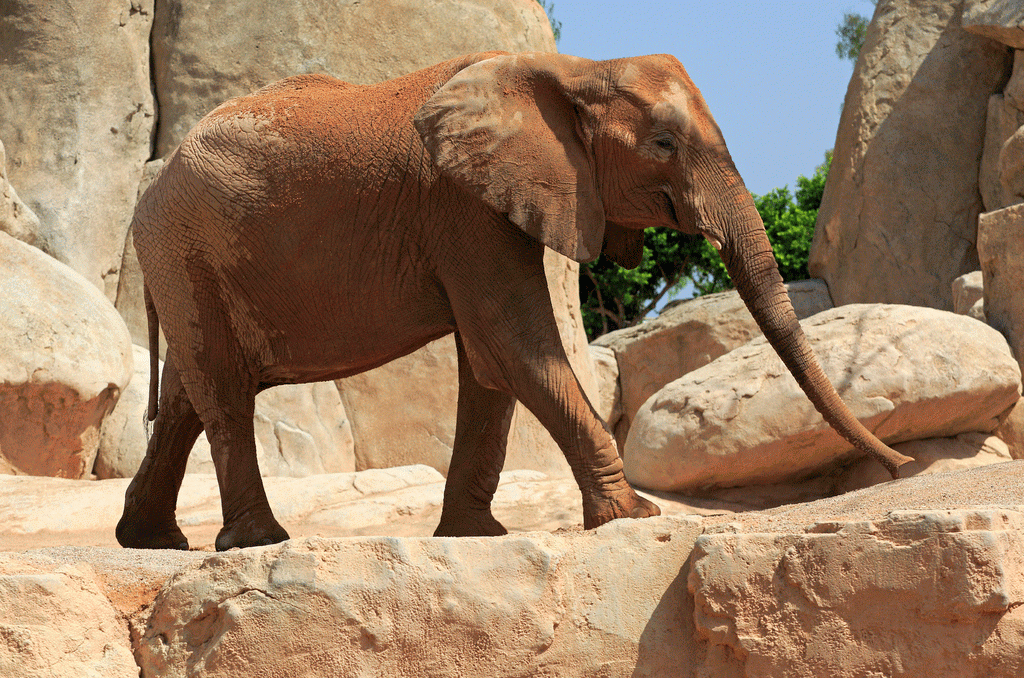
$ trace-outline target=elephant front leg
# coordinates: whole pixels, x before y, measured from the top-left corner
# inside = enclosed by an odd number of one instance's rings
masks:
[[[549,328],[534,327],[522,339],[522,343],[512,343],[510,353],[503,358],[507,368],[501,371],[510,377],[510,389],[547,429],[567,459],[582,494],[584,529],[592,529],[617,518],[640,518],[659,515],[661,510],[654,504],[636,493],[626,480],[615,442],[586,396],[569,363],[559,338],[552,313]]]
[[[459,383],[456,431],[451,462],[449,466],[441,518],[434,536],[494,536],[506,534],[506,529],[491,514],[491,502],[499,481],[499,475],[503,465],[515,399],[507,392],[483,387],[474,376],[460,335],[456,332]]]
[[[476,277],[474,289],[452,289],[450,296],[467,357],[477,381],[512,394],[530,410],[545,427],[564,453],[582,493],[585,529],[593,528],[617,518],[638,518],[659,515],[661,510],[653,503],[637,495],[626,480],[615,442],[582,389],[567,358],[558,330],[543,269],[542,250],[538,247],[536,251],[506,256],[503,261],[511,262],[502,274]],[[517,264],[525,268],[516,271]]]

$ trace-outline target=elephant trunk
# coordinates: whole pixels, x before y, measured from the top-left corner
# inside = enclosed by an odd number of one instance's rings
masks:
[[[735,286],[760,329],[821,415],[840,435],[858,449],[871,455],[886,467],[894,479],[899,477],[898,466],[913,460],[888,447],[863,426],[842,400],[826,376],[806,339],[786,290],[761,219],[749,194],[740,183],[733,212],[738,206],[739,222],[733,224],[736,228],[728,229],[720,253]]]

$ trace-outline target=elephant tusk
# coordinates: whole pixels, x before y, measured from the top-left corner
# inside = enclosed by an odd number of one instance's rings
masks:
[[[722,243],[716,238],[710,235],[704,234],[704,236],[711,245],[716,251],[721,251],[722,247]]]

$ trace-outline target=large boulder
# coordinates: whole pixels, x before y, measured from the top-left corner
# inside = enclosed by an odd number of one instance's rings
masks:
[[[979,158],[983,146],[989,98],[1005,82],[1011,52],[1002,44],[968,32],[961,27],[961,0],[880,0],[869,28],[848,89],[810,255],[810,274],[825,279],[836,305],[864,302],[898,303],[952,309],[951,280],[978,267],[975,245],[976,220],[983,207],[978,188]]]
[[[762,337],[673,382],[650,398],[638,412],[624,449],[627,478],[644,488],[674,491],[704,491],[715,487],[774,483],[806,476],[854,455],[853,448],[822,420],[773,349]],[[989,326],[967,317],[920,307],[876,305],[849,305],[819,314],[801,323],[827,376],[853,412],[877,436],[888,443],[951,436],[966,432],[995,430],[999,417],[1020,398],[1021,372],[1003,337]]]
[[[269,675],[334,675],[457,676],[541,675],[591,676],[674,675],[691,647],[685,585],[675,585],[701,525],[695,518],[659,518],[608,525],[595,533],[558,536],[536,533],[493,539],[421,539],[297,540],[273,547],[220,555],[181,571],[156,597],[136,649],[143,676],[236,675],[252,665]]]
[[[284,77],[304,73],[327,72],[348,82],[367,84],[390,79],[462,54],[498,49],[512,51],[556,51],[553,34],[541,4],[522,0],[382,0],[373,2],[309,3],[296,0],[258,4],[247,0],[227,0],[214,3],[170,0],[158,3],[153,30],[154,77],[161,118],[157,141],[157,155],[166,156],[201,117],[228,98],[244,94]]]
[[[617,361],[622,403],[620,419],[607,421],[615,430],[620,446],[625,442],[631,422],[645,401],[668,383],[708,363],[762,334],[737,292],[730,291],[667,305],[657,318],[646,320],[638,325],[608,333],[595,340],[594,345],[611,348]],[[806,318],[833,307],[826,285],[820,279],[787,283],[786,288],[799,318]]]
[[[0,136],[5,142],[10,164],[10,178],[41,223],[36,244],[86,277],[114,300],[124,241],[135,203],[136,191],[144,163],[149,159],[156,117],[149,74],[149,46],[154,0],[92,0],[60,4],[45,0],[21,0],[0,10],[0,82],[5,83],[0,103]]]
[[[98,446],[101,420],[114,406],[133,373],[130,335],[110,301],[81,275],[33,247],[0,232],[0,334],[0,456],[10,467],[6,470],[28,474],[80,478],[91,473]]]
[[[799,511],[807,522],[797,528],[783,518],[783,527],[764,519],[760,525],[724,525],[711,528],[696,540],[687,583],[693,598],[693,618],[706,676],[785,676],[845,678],[891,675],[954,678],[967,674],[1007,678],[1024,675],[1024,656],[1019,650],[1024,631],[1024,616],[1013,610],[1024,602],[1024,581],[1019,554],[1024,545],[1024,513],[1015,509],[895,510],[882,517],[865,521],[863,511],[826,518]],[[888,507],[891,493],[873,490],[861,497]],[[828,512],[827,501],[808,505]],[[954,483],[958,476],[946,475],[938,482]]]

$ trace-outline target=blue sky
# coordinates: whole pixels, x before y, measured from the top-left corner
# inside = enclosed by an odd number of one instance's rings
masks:
[[[854,64],[835,55],[835,30],[845,12],[854,12],[870,17],[875,9],[870,0],[790,0],[786,2],[667,0],[555,0],[553,16],[563,23],[559,51],[595,60],[664,52],[678,57],[702,92],[725,137],[740,174],[751,191],[760,195],[785,184],[792,189],[799,174],[810,175],[823,160],[825,151],[834,146],[841,108]]]

